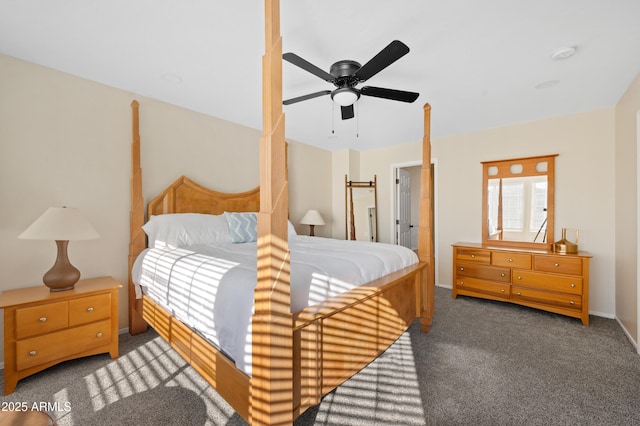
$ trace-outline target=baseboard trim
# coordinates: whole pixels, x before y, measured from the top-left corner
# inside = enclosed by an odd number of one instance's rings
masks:
[[[634,338],[625,327],[618,317],[616,315],[615,319],[632,345],[633,345],[636,350],[636,351],[640,356],[640,348],[638,344]]]

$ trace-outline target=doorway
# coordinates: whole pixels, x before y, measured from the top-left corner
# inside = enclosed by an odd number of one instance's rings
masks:
[[[392,165],[392,199],[391,232],[393,244],[405,246],[417,252],[418,244],[418,226],[420,222],[419,210],[421,175],[422,163],[418,161]],[[431,170],[432,174],[433,214],[433,221],[432,225],[434,244],[434,255],[436,260],[435,275],[435,283],[438,284],[438,274],[437,260],[439,256],[437,243],[438,239],[437,228],[438,219],[437,200],[438,196],[436,191],[437,185],[437,161],[432,159]]]

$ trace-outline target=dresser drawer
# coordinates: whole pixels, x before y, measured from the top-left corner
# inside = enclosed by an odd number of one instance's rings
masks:
[[[486,264],[490,264],[491,258],[491,252],[488,250],[468,248],[457,248],[456,260]]]
[[[65,300],[64,302],[51,303],[49,304],[16,309],[15,313],[16,327],[16,338],[20,339],[32,336],[38,335],[65,328],[68,326],[68,305]]]
[[[553,256],[544,256],[536,255],[534,258],[534,268],[536,271],[540,271],[574,275],[582,275],[582,259],[579,257]]]
[[[510,269],[507,268],[488,266],[470,263],[461,263],[456,264],[456,275],[459,277],[464,276],[494,281],[510,283],[511,279]]]
[[[582,300],[580,295],[576,295],[557,293],[514,286],[512,287],[511,299],[515,301],[530,302],[534,302],[551,306],[559,307],[567,309],[574,309],[578,311],[582,308]]]
[[[89,324],[19,341],[16,342],[16,362],[17,370],[22,370],[56,360],[96,347],[109,344],[111,340],[111,321],[107,319],[102,321]]]
[[[70,300],[69,303],[69,325],[74,326],[91,322],[110,317],[111,309],[111,295],[108,293]]]
[[[530,254],[522,253],[516,253],[495,251],[492,255],[492,265],[508,267],[512,268],[525,269],[531,269],[532,265],[532,258]]]
[[[510,293],[510,284],[502,284],[468,277],[470,278],[460,278],[456,280],[457,290],[459,294],[468,295],[468,292],[479,293],[489,295],[500,298],[509,299]]]
[[[534,272],[530,271],[513,270],[512,283],[518,286],[533,287],[541,289],[561,292],[581,295],[583,285],[581,277],[575,277]]]

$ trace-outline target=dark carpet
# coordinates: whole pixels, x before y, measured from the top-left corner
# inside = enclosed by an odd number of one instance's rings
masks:
[[[615,320],[591,316],[589,327],[583,327],[579,320],[508,304],[463,297],[453,300],[449,289],[436,288],[434,322],[430,334],[421,334],[417,322],[383,355],[296,420],[295,425],[591,425],[640,425],[640,357]],[[16,402],[44,406],[59,425],[245,425],[244,421],[154,331],[137,336],[120,335],[120,358],[112,361],[107,354],[63,363],[19,382],[14,394],[2,398],[3,403]]]

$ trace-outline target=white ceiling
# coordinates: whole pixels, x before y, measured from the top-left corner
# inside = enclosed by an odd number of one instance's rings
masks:
[[[343,121],[328,95],[285,107],[287,138],[332,150],[349,148],[360,150],[417,141],[422,139],[422,105],[432,104],[432,138],[614,106],[640,71],[640,0],[448,0],[281,0],[283,51],[295,53],[326,71],[337,60],[352,59],[364,64],[395,38],[410,46],[411,52],[363,84],[419,92],[421,96],[412,104],[362,96],[356,106],[356,119]],[[0,0],[0,53],[254,128],[261,129],[261,58],[264,52],[263,1],[167,0]],[[283,90],[285,99],[334,87],[287,62],[283,63]],[[575,56],[561,61],[551,59],[552,50],[566,46],[578,46]],[[536,84],[558,79],[558,85],[544,89],[535,89]]]

